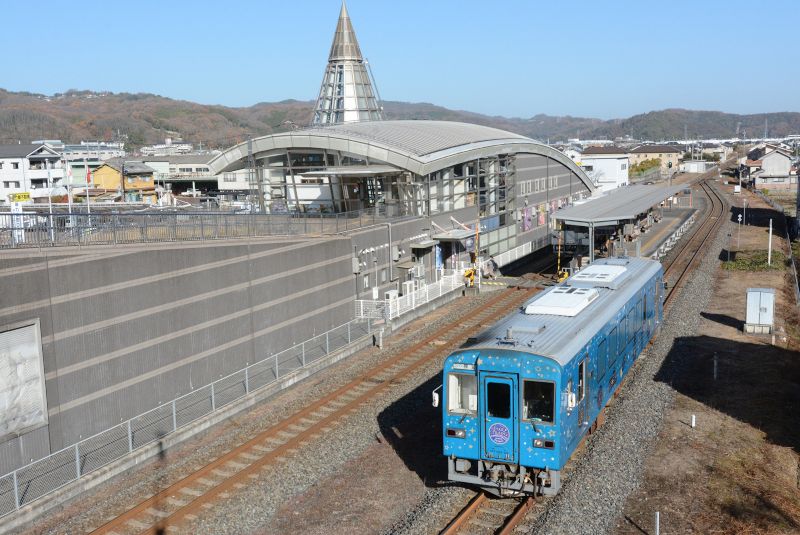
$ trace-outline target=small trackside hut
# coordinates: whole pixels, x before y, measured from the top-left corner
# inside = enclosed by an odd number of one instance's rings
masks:
[[[444,361],[442,388],[443,452],[448,459],[448,479],[479,486],[499,496],[526,494],[554,495],[559,491],[561,470],[584,437],[595,427],[599,415],[638,356],[658,330],[663,320],[663,269],[659,262],[638,258],[618,257],[600,260],[565,281],[535,296],[520,309],[468,342]]]

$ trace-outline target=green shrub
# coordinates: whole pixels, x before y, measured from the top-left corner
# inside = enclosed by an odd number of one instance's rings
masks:
[[[786,264],[786,257],[781,251],[773,250],[772,255],[771,264],[767,265],[767,251],[761,250],[755,251],[737,251],[735,260],[727,261],[722,262],[722,269],[733,271],[756,271],[781,270],[785,268]]]

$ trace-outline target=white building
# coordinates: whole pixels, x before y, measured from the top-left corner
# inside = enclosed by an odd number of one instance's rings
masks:
[[[181,142],[175,142],[170,138],[166,138],[164,144],[160,144],[145,146],[141,147],[140,151],[142,155],[149,156],[167,156],[183,154],[187,154],[193,151],[193,144]]]
[[[127,155],[124,149],[124,143],[120,142],[92,141],[82,141],[78,144],[67,144],[63,145],[64,159],[68,161],[82,161],[84,160],[102,162],[109,159],[116,158],[123,158]]]
[[[629,181],[628,169],[629,165],[628,155],[625,149],[613,146],[592,146],[584,149],[576,163],[581,166],[597,187],[602,191],[609,191],[627,185]]]
[[[61,182],[64,176],[64,170],[60,154],[48,146],[41,144],[17,144],[15,145],[0,145],[0,203],[7,204],[9,200],[9,195],[17,193],[27,193],[32,198],[49,195],[50,188]]]

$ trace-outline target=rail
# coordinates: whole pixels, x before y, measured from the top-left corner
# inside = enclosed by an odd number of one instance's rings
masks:
[[[355,300],[355,317],[361,319],[383,319],[387,321],[394,319],[459,288],[464,288],[463,270],[442,270],[438,281],[423,286],[416,290],[405,295],[389,299],[377,300]]]
[[[280,379],[372,334],[371,322],[353,320],[273,355],[268,356],[257,362],[115,426],[78,442],[0,477],[0,518],[13,512],[153,442],[161,439],[255,391],[275,383]]]
[[[91,211],[47,213],[45,206],[40,210],[27,209],[22,213],[0,212],[0,249],[11,248],[130,244],[213,240],[235,238],[298,235],[325,235],[354,230],[393,220],[411,217],[395,207],[384,206],[351,212],[335,213],[315,213],[256,214],[223,212],[165,211],[110,211],[108,207],[99,205],[90,207]]]

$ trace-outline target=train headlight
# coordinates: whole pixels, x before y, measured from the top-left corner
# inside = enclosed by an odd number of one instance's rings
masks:
[[[448,428],[446,431],[447,436],[450,437],[461,438],[465,438],[466,436],[466,431],[463,429],[456,429]]]
[[[544,441],[541,439],[535,439],[533,445],[538,448],[543,448],[544,446]]]

